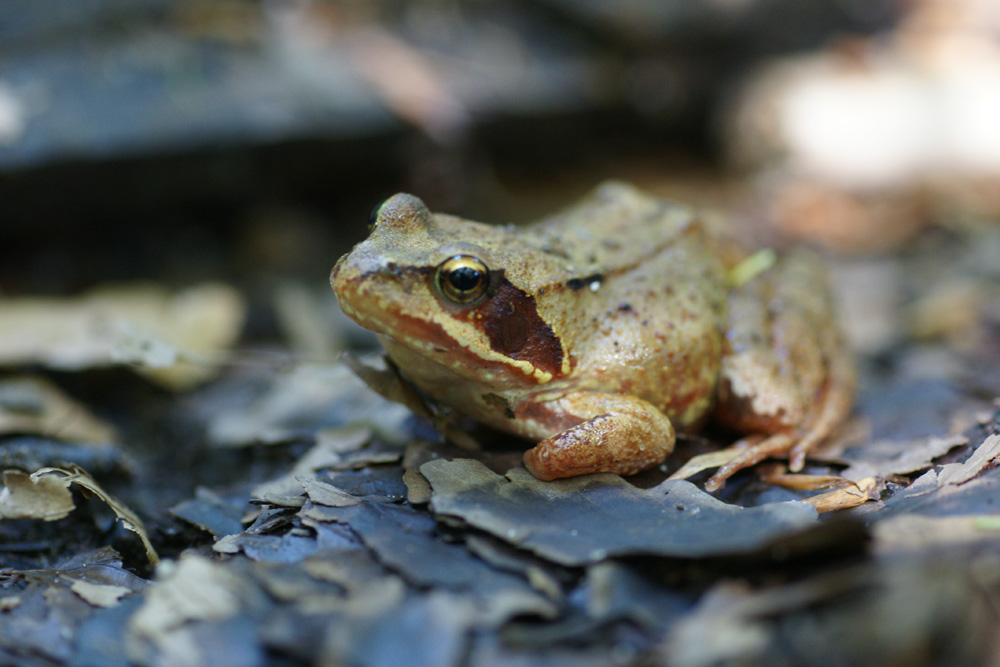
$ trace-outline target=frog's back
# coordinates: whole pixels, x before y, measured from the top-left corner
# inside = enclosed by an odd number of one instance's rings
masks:
[[[575,364],[571,384],[574,389],[636,394],[664,410],[682,427],[696,422],[709,410],[720,363],[725,302],[724,268],[715,241],[688,207],[648,195],[624,183],[606,182],[592,196],[573,208],[534,224],[533,240],[563,254],[569,271],[540,298],[539,309],[551,321],[559,321]]]
[[[536,222],[526,230],[528,242],[540,251],[566,259],[570,273],[582,273],[588,275],[602,271],[608,272],[635,264],[638,258],[655,252],[661,247],[675,242],[695,224],[693,213],[689,208],[648,194],[623,182],[609,181],[599,186],[589,195],[573,206]]]

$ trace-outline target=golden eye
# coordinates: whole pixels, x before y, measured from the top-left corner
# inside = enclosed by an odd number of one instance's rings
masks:
[[[487,292],[489,284],[489,269],[482,261],[475,257],[467,255],[456,255],[442,262],[437,268],[435,282],[439,294],[451,302],[464,305],[468,305],[482,298]]]

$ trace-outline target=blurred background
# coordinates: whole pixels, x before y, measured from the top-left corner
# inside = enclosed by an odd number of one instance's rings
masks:
[[[0,461],[15,483],[42,467],[77,465],[105,489],[58,522],[46,507],[0,521],[0,663],[75,664],[191,664],[194,647],[205,664],[260,664],[274,654],[314,662],[333,645],[328,664],[444,664],[438,646],[486,666],[501,634],[534,664],[660,664],[717,665],[739,656],[761,664],[816,662],[907,664],[918,654],[948,665],[996,663],[997,520],[1000,338],[1000,1],[987,0],[0,0]],[[828,532],[758,558],[665,561],[657,580],[633,577],[631,560],[582,568],[542,562],[480,533],[443,522],[431,537],[433,511],[405,505],[412,473],[437,450],[431,427],[374,395],[338,360],[340,351],[374,341],[339,314],[327,277],[337,258],[365,237],[370,210],[393,192],[411,191],[436,210],[492,223],[527,222],[565,206],[610,177],[689,203],[712,221],[727,221],[751,247],[813,246],[829,266],[843,328],[858,360],[860,384],[852,420],[811,470],[878,477],[873,499]],[[174,596],[212,601],[201,625],[170,614],[156,652],[136,654],[136,613],[154,558],[119,522],[116,497],[141,517],[160,556],[231,554],[211,561],[217,588],[198,585]],[[353,515],[305,521],[298,475],[318,476],[353,495],[383,498],[411,524]],[[755,470],[733,478],[720,498],[748,508],[803,496],[761,480]],[[409,577],[404,600],[379,621],[380,607],[361,604],[383,563]],[[515,603],[491,581],[518,571],[561,605],[558,617]],[[98,610],[77,588],[84,563],[92,584],[115,583],[121,607]],[[480,451],[500,473],[520,461],[521,442]],[[335,569],[306,571],[303,558],[334,543]],[[646,515],[620,509],[598,510],[626,534]],[[493,601],[508,610],[483,626],[469,602]],[[385,528],[384,549],[364,546],[345,534]],[[681,446],[709,448],[733,441],[709,431]],[[828,578],[831,557],[852,565],[842,580]],[[864,579],[853,569],[864,550],[876,554]],[[733,513],[740,530],[714,530],[722,541],[757,521]],[[460,594],[449,588],[464,572],[478,583]],[[678,647],[706,653],[662,653],[668,631]],[[245,600],[219,617],[215,601]],[[794,582],[774,597],[768,587],[782,578]],[[390,643],[407,657],[387,660]]]
[[[978,236],[974,246],[991,261],[1000,201],[1000,10],[992,0],[486,0],[409,2],[330,0],[7,0],[0,5],[0,296],[72,294],[106,282],[150,280],[175,288],[215,279],[236,284],[251,302],[248,336],[275,334],[274,303],[289,282],[323,290],[334,259],[363,237],[370,208],[396,190],[412,191],[436,209],[490,222],[524,222],[568,203],[605,178],[621,178],[733,220],[753,245],[809,242],[848,257],[892,252],[933,229]],[[873,350],[893,337],[860,330],[856,344]],[[887,282],[883,269],[868,267],[860,283]],[[945,296],[971,299],[964,283]],[[939,327],[941,316],[933,312],[925,326]]]

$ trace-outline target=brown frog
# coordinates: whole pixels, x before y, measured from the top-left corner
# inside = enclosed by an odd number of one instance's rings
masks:
[[[792,470],[801,469],[808,449],[828,436],[849,412],[853,390],[852,364],[837,334],[822,267],[808,254],[792,253],[735,287],[730,280],[743,259],[732,244],[710,233],[689,208],[651,196],[623,183],[608,182],[570,209],[523,227],[487,225],[429,211],[419,198],[397,194],[378,207],[370,236],[337,262],[330,279],[343,310],[361,325],[377,333],[397,368],[429,397],[486,424],[539,443],[523,455],[526,467],[543,481],[595,472],[631,474],[661,463],[673,450],[676,430],[691,431],[712,415],[747,435],[730,453],[705,488],[718,489],[730,475],[767,457],[788,454]]]

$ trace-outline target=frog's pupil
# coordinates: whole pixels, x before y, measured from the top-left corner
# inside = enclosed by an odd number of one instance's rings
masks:
[[[450,284],[457,290],[465,292],[475,289],[481,283],[481,274],[479,270],[469,267],[459,267],[451,272],[448,277]]]

